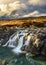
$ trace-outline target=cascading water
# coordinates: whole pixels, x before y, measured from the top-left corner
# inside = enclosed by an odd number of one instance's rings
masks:
[[[41,31],[39,33],[37,33],[38,28],[37,30],[35,29],[35,30],[33,30],[28,28],[28,29],[23,29],[23,28],[20,29],[20,28],[17,28],[15,29],[14,34],[11,35],[10,38],[8,36],[9,40],[6,42],[6,44],[5,43],[1,43],[1,41],[3,41],[4,39],[3,39],[2,38],[0,39],[0,43],[1,45],[0,45],[0,60],[1,60],[0,63],[1,63],[1,61],[2,61],[2,64],[0,64],[1,65],[4,63],[5,64],[5,60],[7,64],[6,65],[25,65],[26,64],[26,65],[42,65],[43,64],[45,65],[46,63],[45,61],[46,59],[45,57],[43,58],[41,57],[41,54],[42,56],[45,54],[46,57],[46,54],[45,51],[46,51],[46,45],[45,44],[46,44],[46,31],[44,35],[43,31],[42,32]],[[18,57],[20,55],[22,54],[24,56]],[[11,49],[9,48],[8,47],[11,47]],[[37,35],[38,35],[38,38],[37,38]],[[40,35],[40,38],[39,38],[39,35]],[[5,46],[8,46],[8,47],[5,47]],[[40,54],[40,57],[39,57],[39,54]],[[5,44],[4,46],[3,44]],[[34,53],[32,54],[32,53]],[[35,58],[33,59],[33,58]],[[43,30],[43,29],[42,29]],[[7,35],[7,34],[6,34]],[[7,37],[7,36],[6,36]],[[35,46],[36,45],[36,46]],[[3,46],[3,47],[2,46]],[[14,54],[15,53],[15,54]],[[38,55],[37,54],[38,54]],[[43,55],[42,55],[43,54]],[[34,57],[35,56],[35,57]],[[32,58],[33,57],[33,58]],[[2,60],[1,59],[2,59]],[[40,59],[40,60],[39,60]]]
[[[21,36],[18,42],[18,46],[15,48],[13,50],[14,53],[21,53],[21,48],[23,45],[23,40],[24,36]]]
[[[18,32],[15,36],[15,34],[12,35],[5,45],[2,46],[6,46],[11,47],[17,47],[14,45],[18,42],[15,41],[18,40],[19,35]]]
[[[27,45],[28,46],[32,37],[32,33],[29,33],[32,31],[25,30],[27,31],[23,30],[17,30],[17,32],[16,32],[12,35],[11,36],[5,45],[3,45],[3,47],[7,46],[13,48],[12,51],[15,53],[20,54],[18,53],[23,53],[25,52],[20,49],[25,45]],[[27,39],[24,38],[27,37]]]

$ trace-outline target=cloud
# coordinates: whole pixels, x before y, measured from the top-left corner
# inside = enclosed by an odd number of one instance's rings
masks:
[[[20,17],[31,17],[42,16],[46,16],[46,14],[44,13],[40,13],[40,12],[36,10],[34,11],[29,13],[23,16]]]
[[[0,10],[3,12],[7,12],[20,9],[22,8],[26,8],[26,7],[25,3],[24,3],[20,1],[17,1],[12,3],[6,4],[0,4]]]
[[[38,11],[34,11],[32,12],[27,14],[22,17],[28,17],[36,15],[40,14],[39,13]]]
[[[8,5],[10,8],[17,9],[15,10],[22,8],[20,7],[25,8],[26,8],[26,5],[25,4],[20,2],[21,1],[17,1],[13,3],[11,3]]]
[[[46,5],[46,0],[7,0],[3,1],[5,0],[0,0],[0,4],[7,4],[12,3],[17,1],[24,2],[22,3],[26,2],[24,3],[28,2],[33,5]]]
[[[28,2],[32,5],[40,5],[38,6],[46,5],[46,0],[28,0]]]
[[[2,4],[3,5],[0,5],[1,12],[2,11],[6,11],[7,9],[7,5]]]
[[[0,4],[7,4],[15,2],[15,0],[0,0]]]
[[[42,7],[45,6],[46,8],[46,0],[7,0],[3,1],[5,0],[0,0],[0,15],[2,15],[6,14],[10,16],[14,16],[15,18],[15,16],[22,17],[28,17],[33,15],[36,16],[34,15],[39,15],[39,13],[41,13],[40,16],[42,14],[43,15],[45,11],[45,15],[46,13],[46,9],[45,8],[41,8],[42,5]]]

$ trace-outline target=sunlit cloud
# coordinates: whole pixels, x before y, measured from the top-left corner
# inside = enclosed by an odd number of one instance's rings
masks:
[[[15,0],[0,0],[0,4],[7,4],[15,2]]]
[[[37,7],[38,6],[40,8],[40,6],[45,6],[46,7],[46,0],[5,0],[5,1],[4,0],[0,0],[0,14],[4,15],[3,14],[6,14],[10,16],[12,16],[13,14],[11,15],[12,12],[13,11],[15,10],[15,13],[14,16],[22,16],[22,17],[26,17],[26,16],[28,17],[28,16],[36,15],[37,14],[38,15],[39,13],[42,12],[43,9],[42,10],[40,9],[38,10],[38,8],[36,8],[36,10],[35,10],[35,7]],[[45,9],[44,10],[45,11]],[[41,10],[41,11],[40,10]],[[43,13],[44,13],[44,12]]]
[[[0,5],[1,12],[2,11],[7,11],[7,5],[1,4],[3,5]]]
[[[22,3],[19,1],[17,1],[12,3],[6,4],[0,4],[0,7],[1,11],[4,11],[2,12],[6,11],[4,12],[15,10],[21,9],[19,8],[23,7],[21,8],[26,8],[26,6],[22,1]]]

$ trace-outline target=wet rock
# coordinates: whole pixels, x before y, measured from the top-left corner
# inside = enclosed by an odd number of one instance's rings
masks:
[[[3,60],[2,63],[2,65],[6,65],[6,60]]]
[[[45,56],[46,56],[46,39],[44,39],[44,46],[42,47],[41,54]]]
[[[41,52],[41,56],[42,55],[46,56],[46,47],[44,47]]]
[[[33,44],[34,46],[39,47],[43,46],[43,42],[45,41],[41,41],[41,40],[37,38]]]
[[[22,46],[21,49],[23,52],[25,50],[25,46]]]
[[[0,65],[7,65],[7,64],[6,60],[0,60]]]
[[[25,49],[25,51],[30,52],[30,46],[26,46]]]
[[[21,50],[23,51],[30,52],[30,45],[26,45],[22,46]]]
[[[37,55],[30,53],[26,53],[26,56],[31,57],[33,57]]]
[[[40,53],[39,49],[37,47],[33,46],[32,46],[30,50],[31,53],[37,55],[41,54]]]
[[[42,32],[38,34],[38,36],[41,40],[46,39],[46,32]]]

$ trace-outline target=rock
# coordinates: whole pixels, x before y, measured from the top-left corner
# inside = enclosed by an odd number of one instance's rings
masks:
[[[41,54],[45,56],[46,56],[46,39],[44,39],[44,46],[42,47]]]
[[[37,47],[33,46],[32,46],[30,50],[31,53],[37,55],[41,54],[40,53]]]
[[[38,48],[38,47],[42,47],[43,46],[43,42],[45,41],[41,41],[41,40],[37,38],[33,44],[35,46]]]
[[[34,43],[32,44],[37,47],[38,47],[39,43],[40,43],[40,39],[36,39]]]
[[[29,30],[24,30],[25,33],[29,32],[27,31]]]
[[[3,60],[2,63],[2,65],[6,65],[6,60]]]
[[[26,56],[31,57],[33,57],[37,55],[30,53],[26,53]]]
[[[46,56],[46,48],[45,46],[41,52],[41,56],[42,55]]]
[[[25,50],[25,46],[22,46],[21,49],[23,52]]]
[[[0,65],[7,65],[7,64],[6,60],[0,60]]]
[[[42,33],[38,33],[38,37],[42,40],[46,38],[46,32],[40,32]]]
[[[21,50],[24,51],[30,52],[30,46],[28,45],[29,46],[25,45],[23,46],[22,46]]]
[[[30,46],[28,45],[29,46],[25,46],[25,51],[30,52]]]

